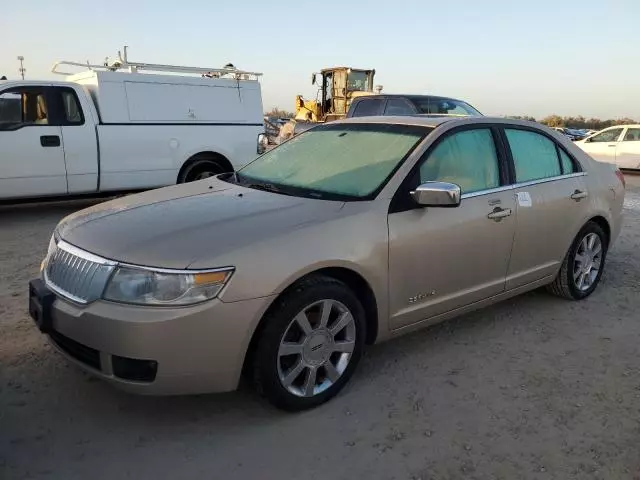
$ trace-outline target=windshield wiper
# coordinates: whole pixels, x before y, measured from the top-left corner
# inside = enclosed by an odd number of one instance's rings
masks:
[[[241,185],[246,187],[270,192],[275,193],[285,194],[284,192],[275,186],[271,184],[267,183],[241,183]]]

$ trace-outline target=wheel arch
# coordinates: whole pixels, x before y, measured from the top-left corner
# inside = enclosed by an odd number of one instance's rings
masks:
[[[590,222],[594,222],[601,227],[607,236],[607,242],[610,243],[611,241],[611,227],[608,220],[604,216],[600,215],[596,215],[588,220],[585,225]]]
[[[279,299],[293,288],[300,282],[310,276],[320,275],[335,279],[343,283],[352,290],[361,302],[365,310],[365,318],[367,330],[365,342],[369,346],[377,341],[379,326],[378,301],[372,288],[368,281],[359,273],[352,269],[342,266],[329,266],[315,269],[299,276],[292,281],[274,298],[264,312],[252,334],[245,355],[243,371],[252,364],[252,356],[256,349],[257,342],[261,333],[266,325],[265,318],[267,318],[269,313],[276,305]]]
[[[209,150],[194,153],[183,162],[178,172],[176,181],[179,183],[189,168],[195,164],[202,161],[209,161],[218,163],[227,171],[234,171],[234,167],[228,157],[221,153]]]

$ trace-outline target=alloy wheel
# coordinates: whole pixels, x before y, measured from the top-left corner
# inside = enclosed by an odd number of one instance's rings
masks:
[[[600,270],[602,262],[602,242],[599,236],[595,233],[588,233],[582,240],[579,245],[575,255],[573,269],[573,278],[577,289],[583,292],[589,290],[596,280]]]
[[[331,299],[325,299],[310,304],[297,314],[288,326],[280,342],[277,359],[278,377],[283,387],[292,394],[301,397],[312,397],[320,394],[335,384],[345,371],[351,360],[356,344],[356,324],[352,312],[341,302]]]

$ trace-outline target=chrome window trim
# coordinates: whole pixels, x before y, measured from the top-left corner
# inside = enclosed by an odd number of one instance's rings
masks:
[[[540,184],[571,178],[578,177],[587,176],[587,173],[583,171],[569,174],[551,177],[529,181],[520,183],[516,183],[500,187],[468,193],[463,193],[461,196],[461,200],[497,193]]]
[[[505,191],[513,190],[516,186],[512,184],[513,185],[508,185],[489,189],[477,191],[469,193],[463,193],[461,196],[461,201],[468,198],[472,198],[485,195],[488,195]]]
[[[516,188],[529,186],[544,183],[570,178],[585,176],[587,175],[585,171],[568,174],[545,178],[523,182],[513,184]]]

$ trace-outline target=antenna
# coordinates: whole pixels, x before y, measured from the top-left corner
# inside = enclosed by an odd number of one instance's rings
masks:
[[[23,65],[24,60],[24,56],[18,56],[17,59],[20,63],[20,67],[18,71],[20,72],[22,80],[24,80],[26,70]]]

